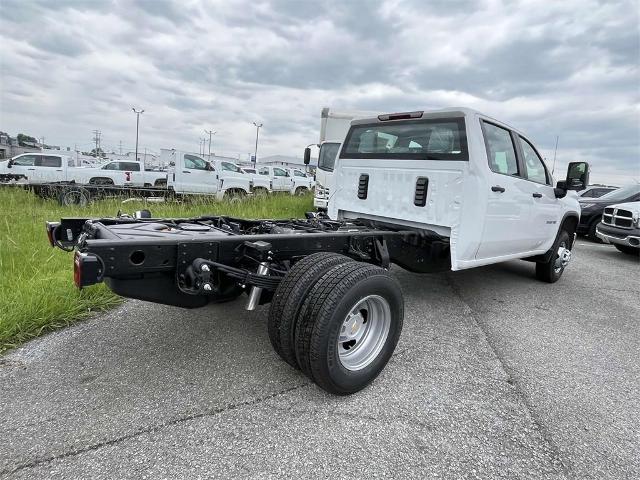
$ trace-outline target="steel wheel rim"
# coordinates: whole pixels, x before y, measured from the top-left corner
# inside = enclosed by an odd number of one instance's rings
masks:
[[[554,269],[555,273],[559,273],[567,266],[571,259],[571,252],[566,246],[566,242],[561,242],[558,248],[557,255],[554,264]]]
[[[337,341],[339,359],[343,367],[351,371],[361,370],[369,365],[377,358],[385,344],[390,330],[391,320],[391,309],[387,300],[377,295],[371,295],[360,300],[352,307],[341,325]]]

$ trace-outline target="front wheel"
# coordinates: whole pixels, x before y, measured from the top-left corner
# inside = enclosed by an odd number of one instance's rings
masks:
[[[553,247],[553,253],[549,261],[536,263],[536,275],[539,280],[550,283],[554,283],[559,280],[564,270],[571,260],[571,240],[568,232],[563,230],[559,235]]]
[[[404,313],[403,298],[399,284],[388,272],[377,266],[355,262],[351,262],[332,267],[315,283],[298,315],[295,333],[295,352],[299,366],[316,384],[328,392],[340,395],[348,395],[363,389],[379,375],[393,354],[401,333]]]

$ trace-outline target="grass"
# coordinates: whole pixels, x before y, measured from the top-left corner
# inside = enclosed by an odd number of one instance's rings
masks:
[[[44,225],[45,220],[57,220],[63,217],[97,217],[114,216],[119,210],[130,213],[143,208],[149,208],[154,217],[181,217],[208,214],[220,214],[248,218],[299,218],[312,209],[312,196],[295,197],[280,195],[247,199],[237,203],[217,202],[204,198],[199,198],[187,203],[146,204],[143,200],[132,200],[123,204],[121,199],[108,199],[95,202],[84,208],[59,206],[57,201],[42,199],[20,188],[1,187],[0,195],[0,353],[44,332],[63,327],[95,312],[110,308],[120,303],[121,299],[101,284],[78,291],[73,284],[72,254],[50,247],[47,240]]]

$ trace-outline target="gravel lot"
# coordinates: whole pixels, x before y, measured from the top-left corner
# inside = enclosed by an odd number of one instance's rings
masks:
[[[578,241],[572,264],[557,285],[542,284],[533,278],[533,264],[516,262],[462,272],[420,276],[393,269],[405,291],[406,313],[404,333],[391,363],[372,386],[348,398],[330,397],[280,360],[271,349],[266,332],[266,309],[245,313],[243,301],[191,311],[134,301],[108,314],[36,340],[0,358],[0,476],[10,478],[190,478],[233,477],[365,478],[382,477],[433,478],[640,478],[640,270],[638,260],[619,253],[613,247]]]

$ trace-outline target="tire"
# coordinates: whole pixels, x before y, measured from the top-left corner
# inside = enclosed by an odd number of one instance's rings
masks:
[[[298,187],[295,191],[295,195],[298,196],[302,196],[308,193],[308,189],[304,187]]]
[[[640,254],[640,248],[637,248],[625,245],[614,244],[614,247],[621,252],[630,255],[639,256]]]
[[[156,180],[154,187],[159,188],[166,188],[167,186],[167,180],[165,179],[159,179],[161,180]]]
[[[568,232],[562,229],[552,248],[553,253],[549,261],[536,263],[536,277],[540,280],[549,283],[555,283],[560,278],[571,258],[571,240]],[[560,248],[564,248],[566,251],[560,252]],[[564,260],[559,257],[562,252]]]
[[[258,197],[264,197],[268,195],[268,191],[266,188],[260,187],[256,187],[258,188],[254,188],[253,191],[254,195]]]
[[[297,361],[303,371],[320,387],[328,392],[339,395],[352,394],[364,388],[377,377],[393,354],[401,333],[404,313],[403,296],[398,282],[382,268],[368,264],[354,262],[333,267],[324,274],[312,288],[298,316],[295,334],[295,346]]]
[[[344,264],[353,260],[348,257],[337,253],[323,252],[310,255],[297,262],[287,273],[275,292],[270,307],[268,321],[268,330],[269,338],[274,349],[281,358],[294,368],[299,368],[296,358],[294,343],[295,328],[297,316],[310,290],[322,275],[334,266]]]
[[[244,190],[238,189],[231,189],[224,192],[224,199],[231,202],[237,202],[241,200],[246,197],[246,193]]]
[[[602,242],[596,233],[596,228],[597,226],[600,222],[600,218],[595,218],[589,226],[588,234],[588,238],[593,241],[597,243],[601,243]]]
[[[62,188],[58,196],[58,201],[60,205],[65,206],[81,206],[83,207],[89,204],[90,200],[90,195],[89,191],[83,188],[79,187],[74,187],[70,188]]]

